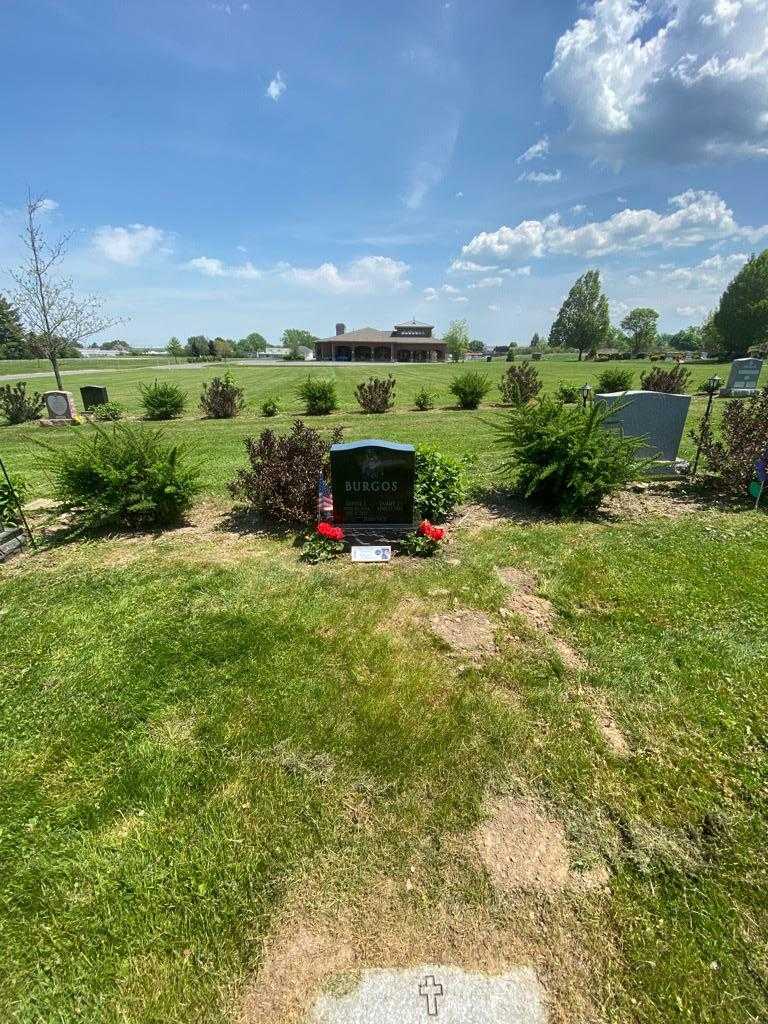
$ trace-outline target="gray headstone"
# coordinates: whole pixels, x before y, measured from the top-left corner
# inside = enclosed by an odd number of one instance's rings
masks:
[[[756,392],[763,362],[760,358],[740,358],[732,361],[728,382],[721,391],[721,395],[728,396],[747,396],[752,395]]]
[[[595,395],[595,401],[615,407],[605,422],[607,427],[619,430],[623,436],[646,438],[648,443],[638,451],[639,457],[655,459],[673,463],[677,457],[692,396],[637,390]]]
[[[345,528],[377,531],[385,535],[414,527],[415,448],[410,445],[371,439],[343,444],[336,444],[331,447],[331,480],[334,522]]]
[[[45,402],[48,416],[52,420],[72,420],[77,414],[73,397],[70,392],[54,390],[43,393],[43,398]]]
[[[107,387],[87,385],[80,388],[81,397],[84,409],[88,411],[97,406],[105,404],[109,401]]]
[[[351,990],[325,994],[317,998],[310,1014],[311,1024],[429,1024],[433,1021],[437,1024],[546,1024],[548,1018],[544,993],[533,968],[517,967],[502,975],[492,976],[439,965],[427,965],[414,968],[395,970],[370,970],[363,972]]]

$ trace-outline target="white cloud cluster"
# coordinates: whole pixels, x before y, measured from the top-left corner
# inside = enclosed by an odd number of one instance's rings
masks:
[[[95,230],[92,237],[92,242],[99,253],[112,262],[125,265],[133,265],[138,263],[145,257],[157,251],[167,238],[165,232],[158,228],[137,223],[126,227],[106,225]]]
[[[429,302],[434,301],[443,296],[453,303],[465,303],[469,301],[466,296],[462,295],[459,289],[450,284],[444,284],[438,288],[430,287],[424,289],[423,294],[425,301]]]
[[[592,155],[617,164],[631,158],[676,162],[737,156],[768,156],[768,2],[757,0],[596,0],[587,17],[580,18],[557,40],[553,62],[545,80],[550,94],[563,105],[569,116],[571,138]]]
[[[349,293],[369,293],[382,290],[401,290],[411,287],[411,282],[406,279],[408,264],[388,257],[378,256],[367,256],[352,262],[343,270],[329,261],[315,268],[305,268],[286,266],[280,267],[280,273],[283,278],[317,290],[336,294]]]
[[[548,154],[550,146],[548,137],[544,136],[532,145],[517,158],[517,163],[529,162],[535,159],[542,158]]]
[[[732,211],[718,194],[710,191],[689,190],[669,199],[669,212],[660,213],[649,209],[623,209],[604,221],[591,222],[575,227],[563,224],[559,214],[553,214],[543,220],[524,220],[513,228],[504,225],[494,232],[481,232],[462,248],[463,256],[521,259],[551,255],[572,255],[591,258],[619,252],[651,247],[664,248],[697,244],[731,238],[744,238],[754,242],[768,235],[768,226],[753,228],[738,226]]]
[[[492,276],[479,279],[477,282],[469,285],[469,289],[482,289],[492,287],[498,287],[502,285],[504,279],[500,276]]]
[[[535,172],[530,171],[522,174],[517,178],[517,182],[527,182],[535,184],[547,184],[559,182],[562,178],[562,173],[560,169],[557,169],[552,172],[541,171]]]
[[[448,269],[448,273],[486,273],[497,269],[496,265],[485,265],[472,261],[454,259]]]
[[[238,265],[225,264],[221,259],[202,256],[188,261],[186,267],[208,277],[247,280],[256,280],[267,277],[302,286],[317,291],[335,294],[400,290],[411,287],[411,282],[405,278],[409,268],[406,263],[382,256],[369,256],[353,261],[342,269],[330,261],[315,267],[298,267],[283,262],[267,270],[259,269],[249,261]]]
[[[186,266],[190,269],[196,270],[209,277],[255,280],[263,277],[262,272],[249,261],[241,265],[228,265],[219,259],[206,257],[198,257],[189,261]]]
[[[718,254],[705,259],[693,266],[677,267],[662,264],[657,268],[648,268],[638,274],[630,274],[627,278],[627,282],[632,285],[660,282],[673,285],[678,288],[688,290],[693,289],[720,292],[747,261],[748,257],[747,253],[735,253],[726,255]]]
[[[277,102],[286,91],[287,85],[282,75],[281,71],[278,70],[273,78],[269,83],[266,90],[266,95],[274,101]]]

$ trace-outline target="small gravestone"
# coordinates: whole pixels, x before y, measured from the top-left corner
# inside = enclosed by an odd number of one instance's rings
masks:
[[[47,412],[47,418],[39,420],[42,426],[65,426],[73,423],[77,419],[77,414],[72,393],[64,391],[50,391],[43,394]]]
[[[82,386],[80,390],[84,410],[87,412],[97,406],[103,405],[109,403],[107,387],[95,386]]]
[[[724,397],[750,397],[757,393],[757,387],[763,363],[760,358],[741,358],[733,360],[727,384],[719,393]]]
[[[648,391],[631,391],[595,395],[595,402],[608,404],[612,409],[604,424],[607,428],[616,430],[626,437],[645,438],[647,443],[638,450],[638,458],[656,460],[651,470],[660,475],[674,472],[692,396]]]
[[[352,536],[371,539],[396,537],[413,530],[414,522],[415,448],[411,445],[394,443],[381,440],[364,440],[343,444],[336,444],[331,447],[331,480],[334,522]]]
[[[526,1024],[546,1024],[548,1018],[543,990],[533,968],[517,967],[504,974],[493,976],[437,965],[427,965],[415,968],[363,971],[352,988],[331,991],[317,998],[310,1014],[311,1024],[431,1024]]]

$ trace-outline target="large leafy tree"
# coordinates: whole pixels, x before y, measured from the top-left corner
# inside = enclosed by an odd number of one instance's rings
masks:
[[[235,343],[235,348],[238,354],[249,354],[254,352],[265,351],[267,347],[267,341],[262,335],[257,332],[252,332]]]
[[[25,336],[18,311],[4,296],[0,295],[0,359],[23,358],[30,352],[28,343]]]
[[[180,340],[174,336],[169,341],[166,347],[167,352],[175,361],[184,356],[185,350]]]
[[[638,307],[631,310],[621,322],[621,327],[630,342],[631,352],[638,354],[647,354],[655,347],[658,337],[657,327],[659,314],[656,310],[646,307]]]
[[[288,328],[284,330],[281,339],[281,343],[288,351],[288,359],[301,359],[300,347],[304,347],[312,349],[317,338],[307,330],[301,329]]]
[[[723,341],[726,351],[735,357],[744,355],[749,348],[768,341],[768,248],[758,256],[753,255],[726,288],[714,317],[714,325]]]
[[[447,346],[448,353],[455,362],[461,360],[470,348],[470,338],[468,324],[466,320],[457,320],[450,323],[448,331],[444,335],[443,340]]]
[[[194,358],[207,357],[210,353],[210,341],[205,335],[189,336],[185,346],[185,352],[187,356]]]
[[[601,288],[599,270],[589,270],[574,283],[557,316],[550,330],[549,343],[551,347],[574,349],[578,351],[580,361],[585,353],[594,353],[603,345],[610,331],[610,324],[608,302]]]

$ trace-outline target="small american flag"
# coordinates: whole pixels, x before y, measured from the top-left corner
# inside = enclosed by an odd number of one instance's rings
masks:
[[[319,481],[318,488],[317,511],[318,521],[328,521],[332,519],[333,515],[333,500],[331,490],[321,474]]]

